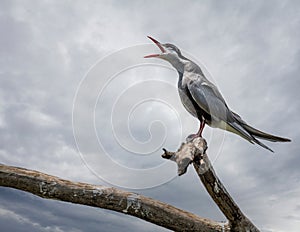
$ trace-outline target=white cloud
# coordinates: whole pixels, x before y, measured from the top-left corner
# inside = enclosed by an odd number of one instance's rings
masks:
[[[31,221],[31,220],[23,215],[18,214],[10,210],[1,208],[0,211],[0,216],[4,218],[5,220],[5,218],[10,221],[11,220],[15,222],[13,223],[20,224],[25,227],[30,226],[28,227],[33,227],[34,229],[35,230],[43,232],[63,232],[63,230],[57,226],[48,226],[44,227],[39,224],[39,223]]]
[[[19,116],[22,118],[29,122],[29,123],[34,124],[39,127],[53,127],[58,126],[59,122],[49,115],[46,114],[36,109],[27,109],[27,111],[23,112],[24,113]]]

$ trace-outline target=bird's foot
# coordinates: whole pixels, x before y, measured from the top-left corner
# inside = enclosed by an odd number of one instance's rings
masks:
[[[190,142],[194,140],[194,139],[198,137],[203,137],[197,133],[198,134],[191,134],[186,138],[186,142]]]

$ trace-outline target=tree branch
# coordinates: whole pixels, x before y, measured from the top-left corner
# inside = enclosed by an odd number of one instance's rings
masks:
[[[0,164],[0,186],[9,187],[32,193],[43,198],[53,199],[101,208],[107,209],[134,216],[166,228],[176,231],[191,231],[214,232],[229,231],[228,227],[222,228],[221,224],[217,222],[197,216],[193,214],[174,207],[165,203],[137,194],[120,190],[112,187],[108,187],[83,183],[73,182],[39,172],[22,168],[8,166]]]
[[[229,221],[230,231],[235,232],[260,232],[251,221],[244,215],[225,188],[217,176],[209,159],[206,153],[207,147],[206,141],[202,138],[197,137],[193,140],[186,143],[183,143],[177,152],[170,152],[165,149],[163,149],[165,153],[162,156],[163,158],[170,159],[176,162],[178,166],[178,175],[181,175],[185,173],[189,164],[192,163],[199,177],[209,194]]]
[[[222,227],[220,223],[200,217],[167,204],[138,194],[124,191],[111,187],[93,185],[68,181],[36,171],[20,168],[2,165],[0,163],[0,186],[10,187],[29,192],[41,197],[69,202],[112,210],[134,216],[172,230],[179,231],[188,231],[217,232],[221,231],[242,232],[260,232],[253,223],[244,215],[225,188],[216,174],[212,166],[206,153],[207,147],[206,141],[202,138],[195,138],[194,140],[183,143],[177,152],[169,152],[165,148],[162,157],[176,162],[178,166],[178,175],[183,175],[186,171],[190,163],[192,163],[200,179],[208,192],[228,220],[228,224]]]

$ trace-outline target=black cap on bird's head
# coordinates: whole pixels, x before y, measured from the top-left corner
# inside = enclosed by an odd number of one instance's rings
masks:
[[[149,36],[146,36],[150,39],[156,44],[161,51],[161,53],[159,54],[153,54],[145,56],[144,58],[151,58],[155,57],[167,60],[168,61],[170,61],[170,59],[173,59],[177,57],[183,59],[185,59],[186,58],[182,56],[181,52],[175,45],[167,43],[166,44],[162,44],[155,39]]]

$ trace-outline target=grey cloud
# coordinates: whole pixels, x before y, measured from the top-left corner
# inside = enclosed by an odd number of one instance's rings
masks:
[[[101,184],[106,183],[93,175],[83,163],[76,149],[72,131],[72,105],[77,86],[88,70],[98,59],[121,48],[148,42],[145,35],[151,35],[163,42],[170,42],[189,52],[204,64],[231,107],[253,126],[280,135],[290,137],[293,141],[289,144],[268,144],[276,151],[275,156],[233,135],[206,128],[204,136],[211,139],[208,152],[220,177],[243,210],[264,231],[281,231],[286,228],[290,231],[297,231],[299,227],[299,209],[294,203],[299,201],[299,142],[299,90],[299,3],[295,1],[268,1],[264,2],[240,1],[221,2],[217,1],[189,2],[172,1],[166,2],[134,1],[130,3],[103,1],[76,2],[44,1],[23,2],[1,1],[0,26],[1,33],[0,44],[1,49],[0,64],[0,108],[0,158],[2,163],[36,169],[65,178]],[[163,230],[132,218],[105,211],[44,200],[12,190],[1,189],[1,204],[0,225],[8,231],[50,231],[97,231],[101,228],[106,231],[133,230],[140,231],[147,224],[146,230]],[[186,176],[175,179],[160,187],[136,191],[201,215],[221,221],[225,219],[206,194],[192,168]],[[122,164],[134,162],[133,167],[147,167],[160,162],[160,150],[143,160],[126,153],[106,136],[106,146]],[[147,122],[147,111],[151,113],[150,118],[168,119],[170,111],[155,112],[154,105],[146,111],[137,112],[136,118],[132,118],[132,130],[138,139],[148,139],[148,129],[142,126]],[[144,73],[139,71],[128,73],[130,83],[142,79],[165,78],[176,86],[176,75],[157,69],[148,68]],[[174,97],[172,104],[179,113],[182,122],[183,136],[197,131],[198,122],[185,112],[179,101]],[[172,128],[168,133],[168,142],[162,145],[170,149],[177,149],[176,130]],[[123,129],[122,117],[118,118],[117,128],[125,142],[132,142]],[[153,93],[152,97],[158,98],[173,90],[160,86],[160,91]],[[107,102],[100,105],[104,111],[109,110],[111,97],[106,96]],[[143,94],[129,92],[128,103],[134,103],[135,97]],[[109,133],[109,124],[98,129],[104,133]],[[177,120],[170,120],[166,124],[177,128]],[[100,113],[98,126],[107,124]],[[123,104],[117,109],[120,114],[126,111]],[[27,222],[18,220],[16,215],[27,218]],[[121,89],[122,85],[111,89],[112,93]],[[142,182],[137,175],[131,182]],[[160,128],[155,128],[154,133],[161,133]],[[165,172],[177,172],[170,167]],[[84,218],[83,223],[76,223],[80,218]],[[91,152],[97,151],[95,147],[90,147]],[[221,146],[220,156],[216,154]],[[100,221],[99,215],[106,219]]]

